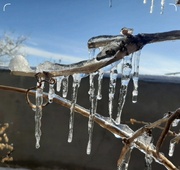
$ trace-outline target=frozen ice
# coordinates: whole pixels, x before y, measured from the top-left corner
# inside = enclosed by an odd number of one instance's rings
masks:
[[[133,70],[132,77],[134,88],[132,94],[132,102],[135,103],[137,102],[138,91],[138,87],[139,71],[139,64],[141,52],[140,50],[134,53],[133,54]]]
[[[109,7],[112,7],[112,0],[109,0]]]
[[[98,88],[97,95],[97,99],[100,100],[102,99],[102,84],[104,73],[103,69],[100,69],[98,73]]]
[[[180,121],[180,119],[175,119],[172,123],[173,128],[174,127],[178,126],[178,124]]]
[[[146,4],[147,2],[147,0],[143,0],[143,3]]]
[[[18,71],[27,72],[31,72],[32,70],[29,65],[28,61],[26,60],[24,56],[20,55],[18,55],[16,56],[10,60],[9,67],[10,70],[13,71]]]
[[[150,13],[154,12],[153,11],[154,5],[154,0],[151,0],[151,1]]]
[[[64,98],[67,97],[68,91],[68,86],[69,76],[64,76],[62,83],[62,95]]]
[[[170,141],[169,149],[169,153],[168,153],[170,157],[172,157],[174,152],[176,142],[173,140]]]
[[[131,155],[132,149],[129,149],[129,150],[126,154],[123,161],[122,161],[121,165],[119,165],[117,169],[120,170],[128,170],[129,163]]]
[[[165,1],[166,0],[161,0],[161,13],[162,15],[164,11]]]
[[[83,74],[73,74],[73,86],[72,84],[73,88],[72,99],[71,103],[70,112],[69,127],[68,141],[69,143],[72,142],[73,134],[74,118],[74,112],[75,106],[77,99],[78,88],[79,88],[82,77],[83,79]]]
[[[56,89],[58,93],[61,89],[61,85],[62,79],[65,77],[63,76],[59,76],[57,77],[56,78],[56,82],[57,80],[56,85]]]
[[[48,98],[48,102],[51,103],[53,102],[53,100],[55,93],[54,87],[54,83],[51,83],[50,81],[49,87]]]
[[[111,120],[112,118],[113,105],[113,101],[115,93],[116,81],[118,73],[117,70],[117,66],[114,66],[110,71],[110,75],[109,90],[109,116]]]
[[[39,82],[37,82],[38,89],[37,87],[36,92],[36,97],[35,95],[36,102],[35,117],[35,131],[36,145],[37,150],[40,146],[41,130],[41,125],[42,111],[43,97],[43,93],[44,83],[39,84]]]
[[[132,65],[132,56],[134,55],[130,55],[123,58],[123,63],[121,69],[123,70],[118,70],[119,73],[122,74],[121,77],[121,85],[119,95],[118,107],[118,111],[116,119],[117,124],[120,124],[121,120],[121,117],[122,111],[125,101],[126,98],[128,85],[131,77]]]
[[[96,112],[97,104],[97,97],[95,89],[95,83],[94,85],[95,77],[96,73],[91,73],[89,76],[89,83],[90,87],[89,92],[90,108],[90,114],[88,122],[88,132],[89,136],[87,150],[87,154],[90,154],[91,150],[92,138],[93,130],[94,122],[93,118]]]
[[[147,170],[151,170],[152,169],[152,165],[153,159],[151,155],[147,154],[145,154],[145,169]]]

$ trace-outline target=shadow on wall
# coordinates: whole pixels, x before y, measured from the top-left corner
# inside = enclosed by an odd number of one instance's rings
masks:
[[[99,126],[95,124],[93,136],[92,151],[90,156],[86,155],[86,150],[88,138],[87,125],[88,119],[77,113],[75,114],[74,135],[72,143],[67,143],[69,116],[69,109],[63,107],[54,103],[43,109],[41,146],[39,149],[35,149],[34,125],[34,113],[27,104],[24,94],[15,93],[4,91],[0,91],[0,123],[9,123],[10,126],[7,132],[10,142],[13,143],[14,149],[13,155],[14,161],[10,163],[1,165],[4,166],[13,166],[24,167],[32,169],[40,168],[45,169],[82,170],[115,170],[117,161],[122,148],[122,140],[117,138],[112,134]],[[132,82],[130,84],[125,105],[123,111],[122,121],[127,121],[131,118],[142,121],[152,122],[163,117],[164,113],[175,110],[179,107],[180,101],[180,90],[179,85],[180,81],[174,78],[145,76],[140,79],[139,86],[139,92],[138,101],[135,105],[131,102]],[[17,87],[28,88],[36,85],[35,78],[29,78],[13,76],[6,70],[0,70],[1,84],[4,85],[8,85]],[[103,87],[102,92],[103,98],[98,103],[97,112],[104,116],[108,116],[108,90],[109,80],[106,76],[103,81]],[[89,86],[89,78],[84,78],[81,83],[78,95],[78,99],[77,103],[86,108],[90,106],[88,94]],[[134,148],[130,162],[129,170],[136,170],[144,169],[145,165],[144,158],[144,154]],[[180,165],[179,155],[180,146],[176,144],[176,149],[173,157],[169,159],[176,165]],[[169,141],[169,137],[164,143],[162,150],[168,156]],[[162,170],[166,168],[156,163],[152,163],[152,169]],[[115,97],[114,110],[113,117],[116,114],[118,94],[116,92]],[[161,131],[155,130],[153,133],[155,142]],[[130,125],[134,131],[142,125]],[[67,99],[71,99],[71,89],[70,87]],[[116,88],[117,92],[119,88],[120,81],[118,78],[118,85]],[[71,81],[69,86],[71,87]]]

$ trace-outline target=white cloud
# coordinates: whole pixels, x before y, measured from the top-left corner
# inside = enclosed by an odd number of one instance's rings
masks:
[[[40,58],[48,59],[61,60],[63,64],[64,63],[72,63],[77,62],[83,60],[81,57],[78,57],[66,55],[50,52],[45,50],[33,47],[26,46],[22,46],[20,50],[25,54],[28,55],[36,56]]]

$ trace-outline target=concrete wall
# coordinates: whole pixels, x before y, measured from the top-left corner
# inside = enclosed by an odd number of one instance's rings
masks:
[[[69,110],[61,106],[54,103],[48,106],[43,110],[42,129],[41,147],[39,149],[35,149],[34,125],[34,113],[28,105],[27,105],[24,94],[15,93],[4,91],[0,91],[0,123],[9,123],[10,126],[7,132],[11,143],[13,143],[15,151],[13,153],[14,161],[9,165],[14,166],[14,165],[32,168],[43,167],[42,169],[48,168],[46,169],[89,170],[115,170],[117,161],[122,147],[122,141],[116,138],[109,132],[105,130],[96,124],[94,128],[92,151],[91,155],[86,155],[86,149],[88,137],[87,130],[87,118],[75,113],[75,125],[73,142],[69,144],[67,141],[69,116]],[[131,82],[124,109],[123,110],[123,121],[127,121],[132,118],[149,122],[152,122],[162,117],[165,112],[175,110],[179,107],[180,101],[180,83],[173,78],[163,79],[159,77],[152,77],[146,76],[139,81],[139,90],[138,103],[134,104],[131,102],[132,82]],[[2,70],[0,72],[0,84],[13,86],[17,87],[28,88],[35,85],[35,79],[13,76],[8,71]],[[104,77],[103,84],[103,99],[98,104],[97,112],[105,116],[108,116],[108,87],[109,79]],[[89,89],[88,82],[89,82],[88,78],[82,79],[82,81],[79,91],[77,103],[89,109],[89,99],[87,93]],[[139,170],[144,169],[144,155],[136,149],[134,149],[132,155],[129,170]],[[179,157],[180,146],[177,145],[173,158],[169,158],[177,165],[180,165],[180,161]],[[165,154],[168,155],[169,139],[164,144],[162,149]],[[165,169],[163,166],[153,163],[153,170],[156,169],[161,170]],[[161,132],[158,130],[154,130],[155,141]],[[138,125],[130,126],[135,130],[140,126]],[[68,98],[71,99],[71,89],[70,87]],[[113,115],[115,114],[117,107],[115,103]],[[116,93],[115,98],[117,103],[118,94]],[[119,90],[119,84],[116,89]]]

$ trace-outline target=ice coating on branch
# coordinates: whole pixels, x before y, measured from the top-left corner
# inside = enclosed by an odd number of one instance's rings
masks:
[[[43,96],[43,92],[44,84],[42,81],[41,85],[38,81],[37,84],[37,86],[35,98],[36,102],[35,117],[35,130],[36,146],[37,150],[40,146],[41,130],[41,124],[42,112]]]
[[[174,127],[178,126],[178,124],[180,121],[180,119],[175,119],[172,123],[173,128]]]
[[[173,140],[171,140],[170,143],[169,147],[169,151],[168,155],[171,157],[172,157],[174,153],[175,147],[176,142]]]
[[[132,94],[132,102],[135,103],[137,102],[138,91],[138,87],[139,73],[139,64],[141,52],[140,50],[134,53],[133,54],[133,72],[132,77],[134,88]]]
[[[124,157],[124,158],[121,164],[119,165],[118,166],[117,170],[128,170],[129,163],[131,155],[132,149],[129,149],[129,150]]]
[[[150,13],[152,13],[154,8],[154,0],[151,0],[151,1]]]
[[[93,119],[96,112],[97,106],[97,95],[95,93],[95,84],[94,86],[95,77],[96,73],[91,73],[89,76],[89,80],[90,88],[88,94],[89,92],[90,108],[90,114],[88,122],[88,132],[89,136],[87,148],[87,154],[90,154],[91,150],[92,141],[92,137],[93,131],[94,121]]]
[[[75,106],[77,99],[78,88],[79,88],[82,77],[83,79],[83,74],[74,74],[73,77],[73,85],[72,85],[73,87],[72,98],[70,110],[70,115],[69,124],[69,128],[68,141],[69,143],[72,142],[73,134],[74,118],[74,112]]]
[[[32,70],[29,65],[28,61],[26,60],[24,56],[20,55],[19,55],[17,56],[16,56],[10,60],[9,67],[10,70],[13,71],[20,71],[27,72],[31,72]]]
[[[162,15],[164,11],[165,1],[166,0],[161,0],[161,13]]]
[[[120,124],[121,120],[121,115],[122,111],[125,101],[126,98],[128,85],[131,77],[132,63],[132,56],[134,55],[130,55],[123,58],[123,63],[121,68],[123,69],[117,71],[122,74],[121,77],[121,85],[119,95],[118,107],[118,111],[116,121],[117,124]]]
[[[57,77],[56,78],[56,82],[57,80],[56,85],[56,89],[58,93],[61,89],[61,85],[62,79],[65,77],[63,76],[59,76]]]
[[[48,99],[48,102],[51,103],[53,102],[53,100],[55,93],[54,87],[55,81],[54,79],[51,79],[49,85]]]
[[[100,69],[98,73],[98,88],[97,95],[97,99],[100,100],[102,99],[102,82],[104,74],[104,73],[103,69]]]
[[[113,105],[113,101],[115,93],[116,81],[118,73],[117,70],[117,65],[113,67],[110,71],[110,75],[109,90],[109,115],[111,121],[112,118]]]
[[[64,76],[64,78],[62,82],[62,95],[65,99],[67,96],[68,90],[68,86],[69,76]]]

